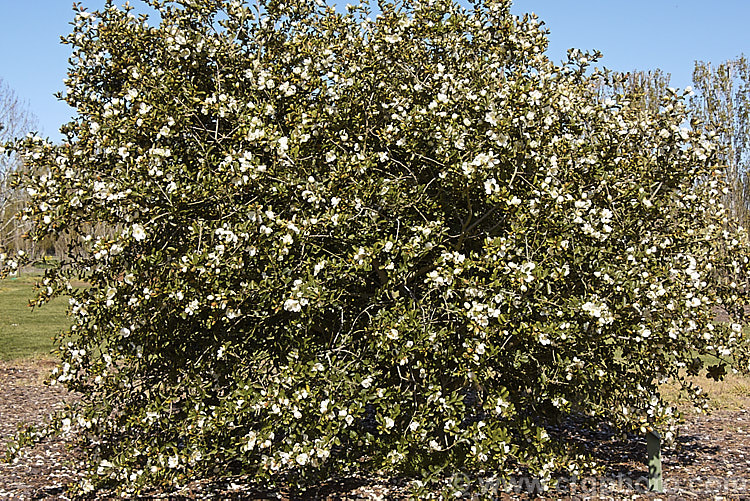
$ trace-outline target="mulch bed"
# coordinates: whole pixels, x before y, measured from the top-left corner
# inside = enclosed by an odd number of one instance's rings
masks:
[[[645,441],[641,437],[616,438],[605,428],[585,433],[579,432],[582,443],[606,465],[608,474],[602,478],[584,478],[546,494],[542,499],[675,499],[703,499],[750,500],[750,411],[715,411],[712,415],[691,414],[682,428],[677,449],[663,451],[664,494],[646,493]],[[0,462],[0,499],[68,499],[65,487],[80,477],[80,464],[62,439],[47,440],[28,450],[11,464]],[[41,423],[66,395],[63,388],[43,385],[43,380],[51,366],[45,362],[14,364],[0,362],[0,449],[4,447],[21,422]],[[352,477],[328,482],[305,494],[300,499],[354,500],[359,499],[403,499],[407,497],[406,482],[396,479]],[[239,479],[217,483],[206,481],[193,483],[174,493],[153,493],[151,497],[175,499],[290,499],[288,493],[248,492]],[[503,486],[487,481],[478,483],[487,492],[497,492],[497,499],[527,499],[531,497],[526,493],[529,483],[526,478],[512,479]]]

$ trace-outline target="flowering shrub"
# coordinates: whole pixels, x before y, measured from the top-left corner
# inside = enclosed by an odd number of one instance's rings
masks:
[[[24,215],[35,223],[33,239],[66,233],[79,236],[58,268],[48,271],[39,289],[39,304],[56,295],[69,295],[72,327],[59,338],[61,363],[52,378],[83,396],[55,420],[55,431],[75,431],[86,446],[90,474],[81,488],[115,487],[121,493],[213,474],[245,474],[260,481],[305,484],[323,476],[359,469],[429,476],[445,470],[510,474],[521,467],[549,482],[557,471],[574,474],[589,463],[547,432],[559,418],[580,413],[631,430],[653,425],[670,437],[678,414],[661,400],[659,382],[674,379],[701,405],[701,394],[684,377],[706,370],[717,379],[730,365],[747,371],[748,359],[740,325],[714,322],[716,307],[740,316],[747,286],[748,248],[747,232],[728,219],[720,201],[724,186],[713,139],[685,127],[685,94],[672,90],[658,110],[635,107],[624,93],[602,98],[590,55],[574,51],[560,67],[545,57],[546,33],[534,17],[512,17],[508,1],[485,1],[468,10],[448,0],[382,5],[376,15],[363,3],[343,13],[312,1],[262,2],[257,10],[240,1],[188,0],[177,3],[152,0],[161,20],[155,28],[126,8],[77,13],[69,43],[74,46],[65,98],[78,112],[61,146],[31,136],[12,147],[33,167],[22,182],[33,203]],[[23,261],[3,254],[6,273]],[[72,288],[70,278],[87,279],[90,288]]]

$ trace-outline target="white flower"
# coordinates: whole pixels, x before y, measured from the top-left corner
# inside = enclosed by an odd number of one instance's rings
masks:
[[[176,456],[170,456],[168,460],[168,467],[171,468],[177,468],[179,465],[179,458]]]
[[[372,377],[366,377],[361,383],[362,387],[366,389],[371,387],[372,381],[373,381]]]
[[[132,227],[132,234],[133,238],[137,241],[141,241],[145,240],[146,236],[146,233],[142,225],[136,223]]]
[[[353,259],[356,265],[363,265],[365,262],[364,258],[368,255],[367,254],[364,248],[360,247],[357,252],[354,256]]]
[[[487,195],[497,192],[500,188],[495,178],[490,178],[485,181],[484,184],[485,191]]]
[[[336,156],[335,152],[332,150],[326,154],[326,155],[325,159],[327,163],[331,163],[335,161],[337,157]]]
[[[288,137],[284,136],[282,136],[278,141],[278,152],[283,153],[288,150]]]
[[[301,302],[296,299],[292,298],[285,300],[284,306],[283,306],[285,310],[292,312],[300,312],[302,308]]]
[[[189,315],[193,315],[198,308],[199,306],[199,302],[195,299],[194,298],[184,310],[185,313]]]
[[[613,323],[614,317],[610,311],[606,303],[597,303],[592,301],[588,301],[582,305],[581,309],[597,319],[598,323],[602,325]]]
[[[385,421],[385,428],[388,429],[392,428],[395,424],[394,420],[392,418],[388,417],[386,417],[384,421]]]
[[[251,450],[255,447],[257,438],[257,434],[253,431],[250,431],[247,437],[248,439],[246,447],[246,450]]]
[[[325,266],[327,261],[323,260],[319,262],[314,266],[314,275],[317,275]]]
[[[92,483],[89,479],[85,479],[82,483],[82,487],[81,487],[84,493],[88,493],[93,491],[94,487]]]
[[[308,463],[309,458],[308,454],[303,452],[296,456],[295,460],[299,465],[303,466]]]

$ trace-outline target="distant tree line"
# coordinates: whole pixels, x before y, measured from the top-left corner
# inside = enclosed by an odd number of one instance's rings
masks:
[[[724,196],[724,203],[732,217],[746,227],[750,224],[750,180],[748,176],[750,165],[750,70],[746,56],[742,55],[736,59],[726,61],[718,65],[702,61],[696,61],[693,76],[693,94],[689,104],[691,128],[706,131],[717,136],[722,147],[722,156],[731,189]],[[659,108],[670,89],[670,75],[658,69],[653,71],[634,71],[629,73],[603,72],[600,88],[595,89],[596,98],[605,99],[615,94],[627,95],[644,111],[652,111]]]
[[[67,245],[64,239],[35,241],[25,238],[31,228],[31,222],[23,219],[20,214],[28,199],[27,193],[14,183],[14,175],[23,171],[26,167],[25,162],[15,154],[5,150],[3,145],[17,138],[34,133],[38,128],[38,120],[27,104],[16,93],[10,86],[0,78],[0,252],[16,254],[21,251],[30,255],[35,262],[41,260],[46,256],[59,255],[64,252]]]
[[[34,243],[23,238],[28,230],[27,225],[16,216],[24,205],[25,197],[23,192],[13,187],[12,180],[12,175],[23,168],[23,163],[17,156],[3,149],[0,158],[0,249],[15,252],[22,250],[28,252],[33,251]],[[7,142],[27,134],[37,126],[36,119],[29,109],[27,104],[21,100],[9,85],[0,78],[0,148]]]
[[[750,222],[750,185],[748,178],[750,155],[749,133],[750,105],[750,69],[745,55],[717,65],[701,61],[696,62],[693,79],[696,92],[691,103],[693,127],[702,127],[716,131],[723,149],[723,156],[731,188],[730,192],[726,195],[725,203],[733,217],[746,227]]]

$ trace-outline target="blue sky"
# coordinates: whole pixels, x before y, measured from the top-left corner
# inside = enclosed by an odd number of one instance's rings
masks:
[[[513,0],[512,13],[535,12],[551,31],[549,54],[557,63],[563,59],[568,48],[598,49],[605,55],[599,64],[619,71],[660,69],[672,75],[672,86],[679,87],[690,85],[694,60],[703,60],[718,63],[750,52],[750,0],[744,0],[549,0]],[[24,100],[39,120],[41,134],[60,140],[59,126],[68,120],[74,111],[53,97],[54,92],[63,91],[69,49],[59,43],[59,38],[70,31],[69,22],[73,19],[72,0],[0,0],[0,77]],[[81,0],[82,4],[92,10],[102,7],[104,0]]]
[[[718,63],[735,58],[744,53],[750,57],[750,1],[744,0],[514,0],[512,10],[517,16],[527,12],[535,12],[550,32],[548,52],[556,62],[562,61],[568,48],[597,49],[604,54],[599,64],[618,71],[646,70],[659,68],[672,75],[671,86],[684,88],[692,83],[692,72],[696,60]]]

